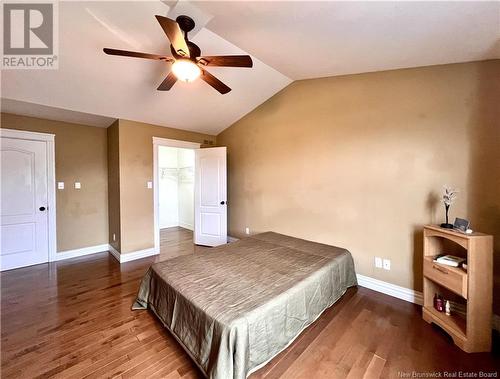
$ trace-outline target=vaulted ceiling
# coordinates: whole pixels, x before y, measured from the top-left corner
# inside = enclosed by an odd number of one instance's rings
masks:
[[[221,131],[289,84],[292,80],[439,64],[500,58],[500,2],[280,2],[215,2],[135,1],[85,2],[59,2],[59,68],[55,70],[2,70],[2,100],[2,110],[22,114],[36,113],[39,108],[47,118],[85,119],[100,125],[115,117],[214,134]],[[192,39],[206,55],[251,54],[254,61],[253,69],[213,68],[208,69],[233,89],[229,94],[221,95],[201,80],[188,84],[177,82],[170,92],[155,91],[170,68],[165,62],[109,56],[102,53],[102,47],[108,47],[164,54],[169,52],[168,41],[155,19],[155,13],[175,18],[178,13],[187,13],[194,17],[199,25]]]
[[[233,2],[230,7],[224,2],[201,2],[193,3],[202,9],[209,11],[214,16],[208,25],[211,30],[252,54],[294,80],[432,65],[500,58],[500,2],[462,1],[388,1],[371,1],[366,2],[350,1],[333,2],[329,1],[266,2]]]

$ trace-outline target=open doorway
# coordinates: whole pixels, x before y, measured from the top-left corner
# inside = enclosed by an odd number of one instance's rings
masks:
[[[184,255],[194,252],[194,245],[203,246],[216,246],[227,243],[227,218],[226,157],[227,153],[225,147],[199,148],[201,144],[153,137],[154,201],[154,234],[155,252],[168,255],[170,250],[182,251]],[[177,245],[177,249],[170,249],[173,245]]]
[[[194,186],[195,164],[195,149],[199,148],[201,144],[158,138],[154,138],[154,198],[155,250],[159,253],[170,244],[185,244],[192,247],[192,235],[194,227]]]
[[[190,149],[163,146],[159,146],[158,157],[159,182],[158,187],[159,224],[160,232],[164,229],[168,228],[179,227],[193,231],[194,225],[194,169],[195,159],[194,150]]]

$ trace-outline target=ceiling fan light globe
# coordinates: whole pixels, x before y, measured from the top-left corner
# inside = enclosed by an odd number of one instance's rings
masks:
[[[187,59],[177,59],[172,66],[172,71],[177,78],[182,81],[187,82],[191,82],[195,80],[199,77],[201,73],[201,69],[193,62]]]

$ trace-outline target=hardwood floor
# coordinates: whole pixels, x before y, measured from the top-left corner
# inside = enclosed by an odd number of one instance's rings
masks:
[[[1,358],[2,378],[25,378],[46,377],[69,378],[129,377],[152,378],[202,378],[201,374],[180,346],[150,311],[131,311],[130,307],[135,297],[140,279],[154,259],[148,258],[120,265],[109,253],[102,253],[85,257],[10,271],[1,274]],[[451,371],[496,372],[500,369],[500,357],[497,351],[492,354],[467,354],[456,348],[438,328],[430,326],[421,319],[421,307],[360,287],[350,289],[339,302],[329,309],[288,348],[263,368],[252,375],[251,379],[298,378],[391,378],[412,377],[414,370],[418,373]],[[207,248],[193,246],[191,232],[178,228],[161,231],[161,259],[194,252],[201,253]]]
[[[161,229],[160,232],[160,254],[156,260],[160,261],[175,257],[175,256],[184,255],[201,252],[210,248],[203,246],[198,246],[193,244],[193,235],[192,231],[179,227],[171,227],[173,228]]]

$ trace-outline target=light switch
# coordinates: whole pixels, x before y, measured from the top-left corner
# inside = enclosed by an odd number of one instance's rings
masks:
[[[151,181],[148,181],[147,183],[147,187],[148,189],[152,189],[153,186]]]
[[[79,182],[75,182],[75,189],[81,189],[81,183]]]
[[[58,182],[57,184],[57,188],[60,190],[64,189],[64,182]]]

